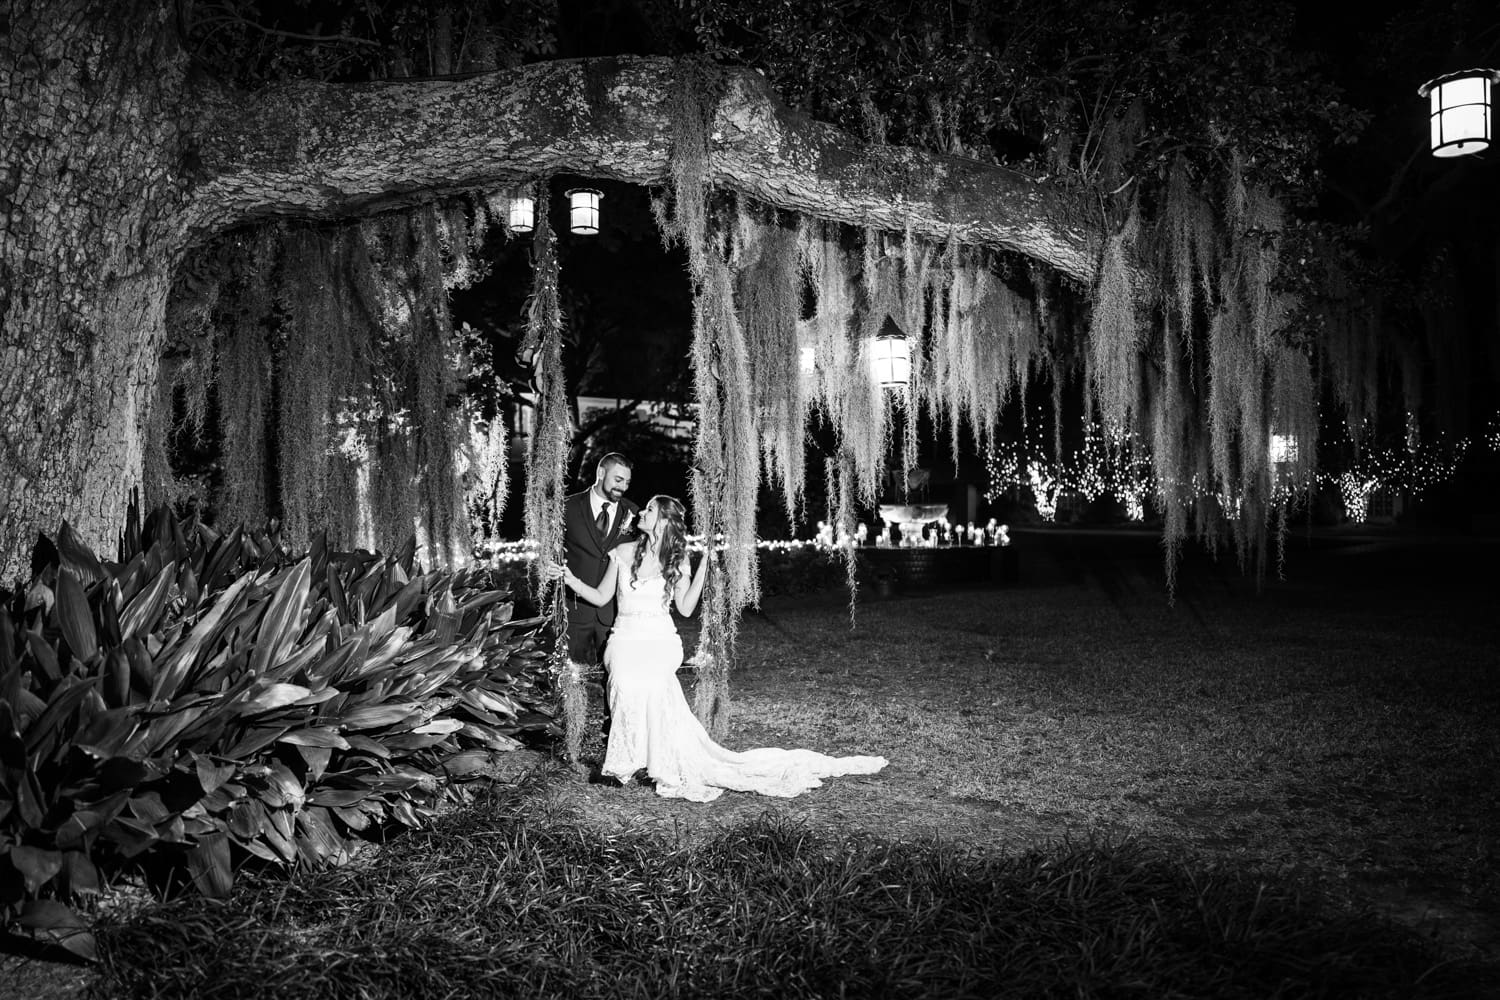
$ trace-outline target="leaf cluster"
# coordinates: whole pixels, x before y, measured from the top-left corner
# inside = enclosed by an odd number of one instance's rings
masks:
[[[414,3],[409,0],[294,0],[279,2],[248,0],[178,0],[177,29],[195,64],[215,77],[249,88],[280,80],[356,81],[483,71],[512,67],[524,60],[550,54],[555,50],[556,0],[458,0],[436,4]]]
[[[974,156],[1113,187],[1137,172],[1164,176],[1174,154],[1184,152],[1202,168],[1226,163],[1231,145],[1241,148],[1260,180],[1288,189],[1306,189],[1313,183],[1317,152],[1360,131],[1365,121],[1318,72],[1317,61],[1293,42],[1294,12],[1291,4],[1233,0],[1210,6],[1181,2],[1147,4],[1121,0],[1006,0],[1000,3],[926,5],[887,0],[878,2],[765,0],[754,4],[709,0],[695,6],[701,44],[715,57],[760,67],[791,105],[869,139]],[[1111,154],[1105,137],[1112,123],[1139,114],[1141,125],[1124,154],[1124,174],[1100,176]]]
[[[55,538],[39,543],[32,583],[0,608],[0,924],[15,923],[89,958],[93,942],[78,911],[113,876],[135,869],[187,875],[202,894],[227,894],[237,869],[252,858],[277,867],[315,866],[348,858],[353,841],[394,823],[415,827],[444,797],[462,794],[449,781],[472,776],[524,734],[550,734],[555,729],[537,685],[540,619],[511,621],[512,604],[483,571],[421,573],[413,566],[413,543],[393,557],[332,552],[320,538],[305,555],[286,552],[276,527],[222,533],[159,508],[143,522],[132,502],[115,562],[101,562],[64,523]]]

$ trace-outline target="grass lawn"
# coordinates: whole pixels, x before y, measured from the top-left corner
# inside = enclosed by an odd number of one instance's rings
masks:
[[[879,752],[893,761],[881,777],[834,782],[814,795],[780,804],[738,795],[709,810],[577,783],[554,791],[583,820],[607,828],[695,831],[768,811],[834,829],[850,827],[907,839],[934,836],[1001,853],[1065,835],[1128,835],[1198,857],[1239,862],[1309,878],[1442,938],[1500,955],[1500,601],[1493,569],[1500,545],[1414,545],[1387,540],[1290,544],[1287,582],[1268,580],[1260,595],[1235,566],[1189,557],[1174,608],[1167,605],[1154,537],[1057,532],[1022,535],[1023,585],[1008,589],[970,589],[863,602],[852,632],[839,595],[770,603],[744,625],[731,746],[802,745],[832,752]]]
[[[877,777],[837,779],[797,800],[731,795],[706,806],[598,784],[517,753],[507,768],[536,771],[523,787],[378,850],[341,872],[247,885],[228,905],[191,901],[136,913],[103,934],[111,977],[94,984],[103,996],[270,996],[273,984],[324,983],[306,996],[503,995],[826,995],[959,996],[1486,996],[1500,990],[1500,785],[1500,595],[1492,578],[1500,545],[1293,540],[1286,582],[1269,581],[1260,595],[1235,567],[1189,556],[1174,607],[1167,606],[1154,536],[1060,531],[1020,534],[1022,583],[862,601],[853,631],[840,594],[769,601],[743,624],[730,746],[805,746],[834,753],[883,753],[892,765]]]

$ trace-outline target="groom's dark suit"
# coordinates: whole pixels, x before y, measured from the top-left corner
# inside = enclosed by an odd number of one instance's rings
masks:
[[[607,554],[617,543],[630,539],[631,533],[621,531],[628,515],[633,520],[639,508],[626,498],[610,505],[610,521],[607,531],[601,533],[596,523],[590,501],[590,490],[585,490],[565,498],[564,515],[564,544],[567,567],[585,584],[596,586],[601,582],[608,566]],[[570,657],[577,663],[592,664],[600,662],[603,646],[615,617],[615,604],[613,600],[602,607],[597,607],[569,593],[568,636]]]

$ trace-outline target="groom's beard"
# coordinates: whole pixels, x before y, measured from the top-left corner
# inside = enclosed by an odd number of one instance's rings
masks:
[[[605,491],[606,497],[612,502],[618,503],[624,495],[625,490],[617,488],[612,488]]]

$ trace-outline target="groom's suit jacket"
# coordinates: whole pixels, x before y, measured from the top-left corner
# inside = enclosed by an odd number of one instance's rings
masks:
[[[564,547],[567,566],[580,580],[591,586],[598,586],[608,567],[607,553],[618,544],[633,537],[633,531],[621,531],[628,514],[632,527],[639,508],[627,498],[611,504],[611,520],[608,531],[601,534],[594,520],[588,489],[566,497],[564,504]],[[569,624],[596,623],[606,628],[612,625],[615,617],[615,603],[613,599],[601,608],[570,594]]]

